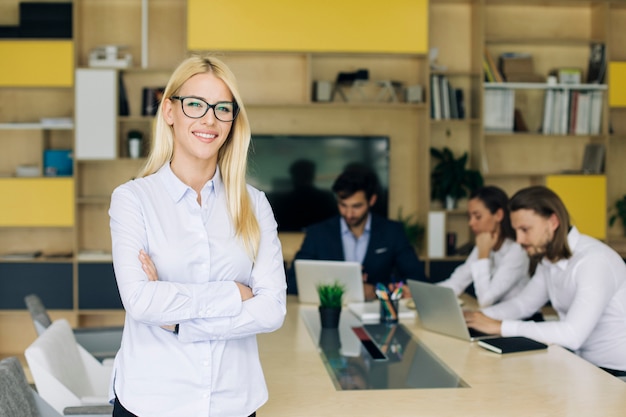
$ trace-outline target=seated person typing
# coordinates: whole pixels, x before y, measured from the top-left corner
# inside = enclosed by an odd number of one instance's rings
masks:
[[[560,198],[553,191],[541,186],[532,186],[519,191],[511,198],[510,204],[512,225],[516,231],[517,240],[531,257],[539,261],[534,274],[529,283],[516,297],[477,312],[465,312],[466,320],[469,326],[481,331],[506,336],[523,336],[550,344],[557,344],[573,351],[590,362],[616,376],[626,376],[626,265],[618,253],[605,244],[589,236],[581,234],[576,227],[571,225],[568,212]],[[558,321],[535,322],[517,320],[531,314],[549,301],[560,317]]]
[[[376,299],[375,285],[382,282],[386,287],[400,280],[413,279],[424,280],[424,272],[415,252],[407,238],[402,224],[372,213],[370,209],[376,203],[378,183],[374,173],[360,169],[348,169],[335,180],[332,190],[336,197],[340,214],[331,218],[308,227],[301,247],[294,259],[331,260],[360,262],[363,267],[364,292],[366,300]],[[288,272],[288,293],[297,294],[293,263]],[[408,291],[404,291],[405,296],[410,295]]]
[[[508,198],[505,192],[496,186],[486,186],[473,191],[468,202],[469,225],[475,236],[476,244],[466,261],[455,269],[451,277],[437,284],[452,288],[457,296],[462,293],[473,283],[478,304],[482,307],[486,307],[513,297],[525,287],[529,280],[528,270],[529,266],[528,257],[524,250],[515,240],[515,232],[511,225],[508,204]]]

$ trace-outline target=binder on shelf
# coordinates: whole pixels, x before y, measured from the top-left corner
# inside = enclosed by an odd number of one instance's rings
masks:
[[[552,89],[547,89],[545,92],[542,132],[543,134],[548,135],[553,133],[553,118],[555,103],[555,91]]]
[[[514,127],[514,111],[515,93],[513,89],[486,89],[484,93],[483,124],[485,130],[495,132],[512,132]]]
[[[449,81],[445,75],[440,77],[441,87],[440,89],[441,99],[440,101],[442,106],[441,112],[442,118],[447,120],[451,118],[450,103],[450,94],[449,89],[450,91]]]
[[[428,213],[428,256],[431,258],[443,258],[446,253],[446,215],[445,211],[432,211]]]
[[[603,102],[603,91],[596,90],[591,92],[590,103],[590,115],[589,130],[589,134],[593,135],[597,135],[601,133],[602,116]]]
[[[494,82],[505,82],[504,78],[491,54],[486,47],[484,50],[484,58],[487,63],[488,68],[491,76]]]
[[[439,120],[442,118],[441,109],[441,104],[440,83],[439,76],[435,74],[431,74],[431,116],[433,120]]]

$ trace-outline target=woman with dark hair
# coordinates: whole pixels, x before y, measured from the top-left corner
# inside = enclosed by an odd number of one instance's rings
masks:
[[[528,272],[529,260],[527,255],[521,246],[515,242],[515,233],[511,225],[508,206],[508,198],[505,192],[496,186],[485,186],[474,191],[470,196],[468,204],[469,225],[476,237],[476,245],[464,263],[456,268],[450,277],[438,284],[453,289],[458,296],[473,282],[477,301],[482,308],[513,297],[525,287],[529,280]]]
[[[517,240],[530,256],[539,260],[535,274],[529,284],[516,297],[478,312],[465,312],[466,321],[469,326],[483,332],[505,336],[521,336],[531,338],[547,344],[556,344],[571,350],[593,364],[616,376],[626,377],[626,264],[618,253],[603,242],[581,233],[571,223],[566,207],[556,193],[544,186],[533,186],[518,191],[510,200],[512,226],[516,229]],[[556,310],[559,319],[538,323],[519,320],[548,303]]]

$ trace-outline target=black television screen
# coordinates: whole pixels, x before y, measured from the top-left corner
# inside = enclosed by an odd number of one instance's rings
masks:
[[[384,136],[310,135],[253,135],[248,164],[248,183],[265,192],[272,206],[280,231],[299,231],[311,224],[337,214],[337,205],[331,190],[334,180],[346,167],[358,165],[374,171],[379,181],[379,197],[373,211],[387,217],[387,193],[389,181],[389,138]]]

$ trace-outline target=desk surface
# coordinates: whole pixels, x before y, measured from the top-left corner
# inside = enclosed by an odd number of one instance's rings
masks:
[[[547,351],[500,355],[490,352],[477,345],[420,329],[418,319],[401,321],[409,330],[471,387],[465,388],[346,391],[336,390],[319,353],[299,313],[299,308],[313,308],[308,306],[300,306],[294,296],[289,296],[287,316],[284,325],[279,331],[259,336],[259,347],[270,396],[269,402],[259,410],[260,414],[277,417],[334,415],[385,416],[488,416],[586,416],[621,417],[626,415],[626,383],[611,376],[559,346],[550,346]]]

